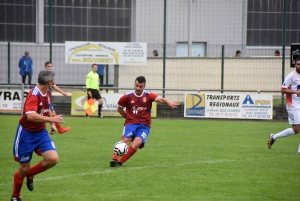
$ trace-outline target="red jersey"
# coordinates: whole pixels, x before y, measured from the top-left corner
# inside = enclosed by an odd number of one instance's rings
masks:
[[[46,128],[46,127],[45,123],[43,123],[31,122],[27,120],[27,115],[25,114],[32,113],[37,113],[43,116],[49,116],[50,106],[50,91],[46,91],[48,92],[46,94],[42,94],[38,88],[37,85],[36,87],[32,89],[28,92],[24,106],[23,113],[22,117],[19,122],[22,127],[27,130],[33,132],[39,132]]]
[[[156,101],[158,97],[158,95],[149,91],[144,90],[142,94],[142,95],[139,96],[134,93],[134,91],[131,91],[125,94],[119,99],[118,104],[121,108],[126,108],[126,119],[124,125],[141,123],[147,126],[151,126],[151,114],[152,102]]]

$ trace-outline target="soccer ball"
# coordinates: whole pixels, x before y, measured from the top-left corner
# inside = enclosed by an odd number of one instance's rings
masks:
[[[117,142],[114,146],[114,153],[118,155],[118,156],[122,156],[126,154],[128,151],[128,147],[126,143],[122,142]]]

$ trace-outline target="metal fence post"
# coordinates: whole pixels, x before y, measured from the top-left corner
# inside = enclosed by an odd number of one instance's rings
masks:
[[[285,48],[286,32],[286,0],[284,0],[283,15],[283,23],[282,44],[282,83],[284,82],[285,74]],[[281,102],[283,106],[284,103],[284,94],[282,94],[282,97]]]
[[[224,87],[224,45],[222,45],[222,51],[221,66],[221,93],[223,93]]]
[[[165,89],[165,80],[166,74],[165,76],[166,72],[166,60],[165,62],[166,58],[166,8],[167,4],[166,0],[164,0],[164,35],[163,33],[164,38],[163,51],[164,52],[163,55],[163,89]],[[165,96],[165,90],[163,90],[163,99]]]
[[[53,32],[52,27],[53,29],[52,22],[52,16],[53,16],[52,14],[53,10],[52,8],[53,4],[52,0],[49,0],[49,36],[50,52],[50,57],[49,61],[52,62],[52,37],[53,39],[52,34],[52,30]]]
[[[10,84],[10,70],[11,72],[10,67],[10,42],[8,42],[8,59],[7,57],[8,61],[8,84]]]

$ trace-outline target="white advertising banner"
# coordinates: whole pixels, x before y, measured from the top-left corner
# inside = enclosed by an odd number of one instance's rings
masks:
[[[146,65],[147,57],[147,43],[132,42],[126,43],[128,42],[83,42],[65,41],[65,63],[70,64],[94,64],[92,63],[101,64],[105,64],[128,65]]]
[[[184,117],[201,118],[225,118],[248,119],[273,119],[273,94],[227,94],[221,93],[217,94],[213,93],[207,93],[205,94],[185,94],[185,100]]]
[[[22,90],[4,89],[0,89],[0,112],[9,112],[7,113],[14,112],[22,112],[22,96],[24,96],[24,102],[29,90],[30,89],[26,89],[22,95]]]

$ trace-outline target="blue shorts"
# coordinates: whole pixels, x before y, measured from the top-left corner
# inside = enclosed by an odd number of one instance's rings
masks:
[[[49,106],[51,111],[55,110],[54,109],[53,104],[51,102]]]
[[[146,126],[143,124],[129,124],[124,127],[123,134],[124,138],[129,138],[134,137],[132,138],[138,137],[142,139],[144,145],[146,144],[148,137],[150,133],[150,127]]]
[[[48,134],[48,132],[45,128],[43,131],[39,132],[31,132],[26,130],[20,125],[18,125],[14,142],[13,153],[15,160],[22,164],[30,162],[32,158],[32,154],[33,150],[38,149],[40,149],[42,153],[43,152],[51,150],[55,150],[56,152],[56,148],[54,143]]]

